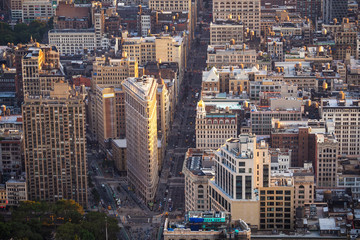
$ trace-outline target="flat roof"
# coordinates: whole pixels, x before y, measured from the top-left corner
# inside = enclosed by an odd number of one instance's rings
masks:
[[[126,148],[127,146],[127,140],[125,139],[112,139],[112,140],[117,147],[120,148]]]
[[[9,116],[1,116],[0,120],[0,124],[3,124],[10,123],[22,125],[22,115],[13,115]]]
[[[336,226],[335,218],[319,218],[319,221],[320,231],[329,230],[339,230],[339,227]]]

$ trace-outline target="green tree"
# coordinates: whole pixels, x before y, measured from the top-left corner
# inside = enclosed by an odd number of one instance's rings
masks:
[[[69,221],[73,223],[80,223],[80,222],[84,213],[82,206],[77,203],[73,200],[60,200],[55,203],[55,207],[54,211],[55,215],[58,219],[58,217],[64,218],[64,221],[67,222]]]
[[[71,240],[75,239],[76,236],[78,236],[79,227],[81,227],[77,224],[75,224],[68,222],[58,227],[58,228],[56,232],[56,240]]]
[[[47,22],[48,23],[36,20],[28,24],[20,23],[14,26],[14,30],[6,23],[0,23],[0,35],[1,33],[0,44],[5,45],[8,43],[12,43],[16,44],[21,43],[25,43],[29,42],[31,36],[39,42],[42,42],[43,38],[49,30],[53,28],[53,19],[51,19]]]
[[[116,239],[116,235],[119,230],[118,224],[116,219],[112,217],[108,217],[105,213],[95,212],[91,212],[86,215],[84,220],[82,223],[83,228],[94,235],[95,239],[105,239],[105,230],[107,225],[107,227],[109,239]]]
[[[8,224],[4,222],[0,222],[0,239],[10,239],[11,235],[10,234],[10,228]]]
[[[95,239],[94,235],[90,232],[84,229],[81,229],[80,233],[81,239],[91,240],[95,240]]]
[[[10,222],[9,224],[11,231],[11,237],[12,239],[27,240],[42,240],[43,238],[39,233],[35,232],[33,232],[31,228],[26,224],[19,222]]]

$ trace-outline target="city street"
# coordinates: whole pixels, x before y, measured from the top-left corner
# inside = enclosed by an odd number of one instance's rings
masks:
[[[196,107],[199,97],[196,98],[197,93],[201,94],[202,71],[206,66],[206,51],[207,45],[197,45],[195,40],[192,49],[192,53],[188,61],[188,68],[189,70],[185,76],[181,89],[181,93],[175,114],[174,121],[170,132],[168,145],[164,161],[164,165],[161,174],[156,199],[157,201],[154,209],[176,215],[184,213],[184,178],[182,174],[182,170],[185,154],[188,148],[195,147],[195,127]]]
[[[100,198],[100,202],[95,202],[93,194],[90,195],[91,210],[105,212],[109,215],[118,218],[121,231],[119,234],[120,239],[155,239],[160,233],[160,228],[166,215],[183,217],[184,209],[184,177],[182,173],[182,169],[185,156],[187,149],[195,147],[195,128],[196,106],[200,96],[201,92],[202,71],[206,66],[206,52],[207,44],[200,44],[201,41],[207,41],[208,32],[203,28],[200,41],[194,40],[188,60],[188,68],[185,74],[181,87],[174,118],[169,134],[168,143],[164,159],[164,164],[161,173],[156,197],[156,201],[152,211],[142,202],[136,197],[133,191],[129,190],[126,176],[121,178],[116,172],[105,170],[103,164],[105,157],[98,153],[90,147],[88,154],[88,160],[89,172],[93,185]],[[92,192],[93,188],[88,191]]]

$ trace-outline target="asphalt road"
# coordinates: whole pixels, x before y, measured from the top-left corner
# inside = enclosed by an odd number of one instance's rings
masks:
[[[155,211],[164,212],[168,212],[183,213],[185,200],[184,197],[184,177],[182,173],[182,170],[185,154],[188,148],[194,148],[196,140],[195,137],[195,127],[196,107],[199,97],[196,98],[197,93],[201,93],[202,72],[206,66],[206,51],[207,45],[197,45],[195,40],[192,47],[188,62],[188,71],[185,76],[181,88],[181,93],[175,114],[174,121],[169,135],[169,139],[165,157],[164,160],[164,165],[160,177],[160,181],[156,197],[157,200],[154,209]]]
[[[164,165],[160,174],[160,178],[156,198],[156,202],[152,212],[143,203],[138,200],[133,192],[128,190],[126,178],[121,177],[116,174],[107,174],[102,168],[101,163],[103,158],[93,151],[89,151],[88,156],[88,165],[94,185],[101,198],[101,203],[96,203],[92,201],[91,206],[96,206],[96,210],[102,211],[118,218],[121,229],[120,235],[120,239],[125,239],[136,238],[142,234],[154,236],[147,231],[157,224],[162,224],[161,218],[167,213],[177,215],[183,215],[185,202],[184,195],[184,178],[182,170],[185,154],[188,148],[194,148],[196,140],[195,137],[195,128],[196,106],[200,98],[195,96],[201,92],[202,72],[206,67],[206,52],[207,44],[201,45],[194,40],[190,55],[188,61],[188,67],[181,86],[179,100],[175,113],[174,120],[169,135],[169,139],[164,160]],[[210,32],[204,31],[201,35],[201,39],[206,39]],[[116,198],[121,200],[121,204],[118,208],[114,200],[113,193]],[[126,225],[130,229],[126,232],[122,224]],[[139,229],[138,226],[143,226],[143,229]],[[108,210],[108,206],[111,206],[111,210]]]

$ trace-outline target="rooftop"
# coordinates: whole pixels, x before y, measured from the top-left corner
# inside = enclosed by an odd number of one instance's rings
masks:
[[[202,81],[205,82],[218,82],[219,80],[219,73],[218,73],[216,68],[214,67],[212,68],[208,71],[203,71],[202,77]]]
[[[222,236],[221,239],[237,239],[236,235],[246,235],[250,236],[251,231],[248,225],[244,221],[240,220],[233,220],[230,225],[230,217],[228,213],[222,212],[206,211],[208,212],[195,211],[191,211],[185,214],[185,221],[181,222],[170,222],[168,218],[165,220],[164,231],[164,236],[175,235],[182,235],[193,234],[200,231],[203,232],[207,232],[207,234],[215,236]]]
[[[22,115],[12,115],[10,116],[0,116],[0,125],[5,124],[11,124],[9,123],[13,124],[22,125]]]
[[[218,20],[216,22],[212,22],[210,23],[210,27],[214,26],[225,25],[229,25],[242,27],[243,25],[243,23],[241,22],[228,20],[224,21]]]
[[[345,98],[344,100],[336,99],[322,99],[322,107],[325,108],[345,108],[343,107],[352,108],[359,108],[359,99],[347,99]]]
[[[93,28],[90,28],[86,29],[53,29],[48,32],[51,33],[69,33],[73,34],[84,33],[95,33],[95,29]]]
[[[186,160],[184,166],[185,167],[194,174],[200,176],[214,176],[214,168],[213,170],[214,163],[213,159],[214,157],[214,153],[210,150],[202,150],[189,148],[186,154]]]
[[[112,139],[112,140],[117,147],[120,148],[126,148],[127,146],[127,140],[125,139]]]
[[[144,76],[137,78],[132,78],[134,77],[129,78],[123,82],[123,85],[136,94],[136,95],[144,100],[149,100],[149,99],[152,95],[153,91],[157,91],[157,82],[154,78],[144,75]]]
[[[335,230],[339,230],[340,228],[336,226],[336,223],[335,218],[319,218],[319,223],[320,231]]]

